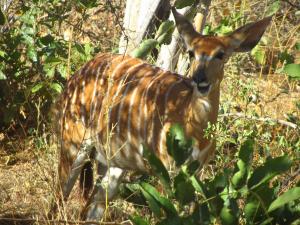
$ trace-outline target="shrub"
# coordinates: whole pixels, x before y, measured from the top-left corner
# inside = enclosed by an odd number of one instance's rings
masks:
[[[131,221],[136,225],[157,224],[213,224],[217,223],[226,224],[290,224],[299,222],[300,214],[300,189],[299,184],[282,193],[282,188],[283,184],[278,177],[282,176],[286,172],[290,169],[294,162],[285,155],[274,158],[268,158],[262,165],[254,166],[252,162],[255,143],[253,139],[249,138],[240,147],[237,161],[233,167],[225,168],[222,173],[218,173],[214,177],[200,181],[195,174],[199,166],[197,162],[190,162],[188,158],[191,152],[192,142],[184,137],[181,126],[175,125],[171,129],[167,136],[168,148],[168,153],[172,156],[176,164],[181,167],[174,176],[171,176],[163,166],[160,160],[150,151],[145,148],[146,158],[151,166],[153,172],[159,179],[165,190],[161,193],[148,181],[143,181],[133,184],[127,184],[125,188],[131,192],[138,192],[146,200],[146,204],[149,208],[153,215],[146,219],[137,215],[131,217]]]

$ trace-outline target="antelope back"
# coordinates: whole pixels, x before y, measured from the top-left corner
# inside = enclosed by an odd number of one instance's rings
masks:
[[[62,176],[64,176],[64,168],[71,165],[66,162],[72,162],[77,155],[80,145],[84,143],[94,146],[100,154],[98,159],[101,163],[126,169],[132,169],[147,170],[142,155],[141,143],[148,145],[166,164],[170,163],[165,146],[165,135],[171,124],[176,123],[182,124],[187,135],[195,138],[196,145],[193,156],[203,162],[213,151],[213,141],[204,138],[204,130],[209,122],[216,123],[219,101],[220,83],[223,77],[223,66],[233,51],[248,51],[256,45],[272,18],[266,18],[256,23],[252,23],[242,27],[225,37],[203,36],[196,32],[191,24],[181,15],[172,9],[178,29],[188,49],[195,56],[194,71],[191,78],[187,78],[169,71],[165,71],[140,60],[123,55],[103,54],[98,55],[71,77],[59,101],[60,114],[58,118],[62,143],[61,158]]]
[[[60,107],[62,111],[59,120],[62,144],[68,153],[63,153],[74,159],[78,151],[78,147],[86,140],[90,140],[101,154],[101,161],[105,164],[108,159],[115,166],[144,169],[145,165],[141,156],[141,144],[145,143],[160,155],[165,133],[161,134],[165,123],[177,122],[181,124],[186,116],[185,110],[189,105],[193,88],[190,80],[146,63],[141,60],[122,55],[100,54],[88,63],[69,80],[66,88],[60,99]]]

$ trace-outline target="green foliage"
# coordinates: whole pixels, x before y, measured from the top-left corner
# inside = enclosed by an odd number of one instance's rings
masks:
[[[143,146],[143,157],[147,159],[151,166],[151,168],[153,172],[161,181],[167,189],[170,189],[170,178],[168,173],[166,169],[162,163],[156,156],[156,155],[151,152],[146,146]]]
[[[0,38],[0,79],[1,85],[0,96],[0,125],[1,129],[9,127],[13,124],[26,122],[28,128],[37,126],[41,121],[36,122],[37,114],[44,115],[40,118],[44,124],[47,120],[46,114],[57,95],[62,92],[62,88],[67,78],[83,64],[93,56],[95,49],[89,44],[82,44],[68,40],[61,35],[62,26],[67,26],[63,22],[69,18],[74,11],[74,6],[83,9],[82,16],[84,18],[85,8],[95,7],[97,1],[74,1],[67,3],[61,0],[55,1],[45,1],[47,0],[35,1],[30,1],[20,2],[14,6],[18,12],[18,19],[13,22],[2,31]],[[0,15],[1,25],[5,16],[1,10]]]
[[[172,126],[170,130],[167,134],[167,144],[168,154],[173,157],[176,163],[176,166],[181,166],[187,159],[190,155],[192,150],[192,139],[186,139],[184,135],[184,131],[182,127],[178,124],[176,124]]]
[[[294,63],[294,59],[295,61],[293,54],[287,52],[287,50],[284,51],[279,53],[278,57],[279,59],[283,64],[282,68],[277,71],[278,72],[283,72],[289,76],[289,78],[293,79],[300,80],[300,64],[298,64]],[[296,43],[294,47],[294,51],[296,52],[299,51],[299,43]]]
[[[160,44],[165,44],[167,45],[171,43],[172,38],[172,34],[175,28],[175,25],[173,21],[165,20],[160,26],[156,33],[155,38],[158,42]]]
[[[293,78],[300,79],[300,64],[296,64],[292,63],[290,64],[288,64],[284,66],[283,70],[289,77]]]
[[[266,16],[270,16],[275,14],[280,8],[281,7],[281,3],[280,0],[277,0],[273,2],[267,9]]]
[[[142,42],[132,53],[131,55],[134,57],[140,58],[144,58],[154,49],[158,47],[163,44],[168,44],[170,43],[172,38],[172,34],[175,28],[175,25],[173,21],[166,20],[161,24],[156,33],[154,39],[147,39],[143,41]]]
[[[151,183],[145,181],[138,183],[134,190],[139,192],[146,200],[148,206],[155,217],[149,220],[155,221],[155,224],[176,224],[180,225],[191,224],[215,224],[218,220],[220,224],[228,225],[231,224],[249,224],[290,224],[298,219],[300,215],[300,209],[299,205],[300,193],[298,187],[291,188],[278,197],[278,191],[281,184],[278,179],[274,184],[274,178],[279,176],[288,171],[293,163],[286,155],[273,158],[267,158],[260,166],[256,167],[252,164],[252,160],[255,148],[255,142],[252,137],[244,141],[240,148],[237,161],[233,167],[226,168],[212,178],[206,179],[203,181],[198,180],[195,174],[200,164],[194,162],[190,162],[189,157],[184,156],[184,160],[178,159],[176,155],[179,151],[186,151],[190,157],[191,152],[187,150],[185,145],[180,143],[190,143],[184,136],[182,128],[176,123],[168,132],[167,139],[168,143],[179,142],[175,145],[169,144],[167,147],[176,164],[179,165],[178,171],[172,176],[170,181],[171,187],[171,192],[161,193]],[[131,221],[137,225],[145,225],[151,223],[138,216],[132,216]],[[155,163],[148,162],[154,170],[158,170],[157,163],[158,158],[156,158]],[[164,184],[164,179],[158,175],[159,180]],[[166,169],[161,167],[162,163],[159,166],[165,174]],[[177,148],[176,152],[169,148]],[[154,154],[148,151],[148,155]]]
[[[139,46],[139,47],[134,50],[131,55],[134,57],[139,58],[145,58],[152,50],[153,49],[158,45],[158,41],[154,39],[145,39]]]
[[[242,14],[240,13],[234,13],[227,17],[223,18],[222,19],[219,24],[218,26],[213,28],[210,24],[206,25],[203,32],[206,35],[225,35],[231,32],[235,29],[237,28],[237,24],[242,21]]]

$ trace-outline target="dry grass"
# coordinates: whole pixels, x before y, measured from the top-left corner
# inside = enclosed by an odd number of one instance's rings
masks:
[[[57,176],[57,158],[55,145],[46,144],[41,148],[37,148],[36,141],[37,137],[29,137],[18,139],[6,136],[4,138],[0,136],[2,142],[0,146],[0,224],[45,224],[45,222],[24,221],[19,223],[12,220],[4,221],[1,217],[18,218],[37,218],[41,220],[47,220],[50,207],[55,200],[54,190]],[[300,113],[294,103],[300,99],[299,82],[292,82],[284,74],[278,74],[269,65],[275,63],[277,68],[281,66],[276,57],[272,57],[262,66],[255,63],[249,55],[234,57],[228,64],[226,68],[226,76],[222,86],[222,104],[229,104],[237,112],[254,113],[260,117],[268,117],[286,120],[289,113],[300,118]],[[278,17],[274,18],[272,25],[265,35],[269,40],[268,50],[274,55],[285,49],[291,50],[296,40],[300,40],[299,30],[300,18],[295,16],[295,10],[284,3]],[[112,49],[111,45],[116,41],[121,31],[115,28],[115,14],[94,11],[84,27],[85,33],[81,33],[72,37],[85,42],[91,41],[95,42],[101,40],[101,48],[103,52]],[[226,1],[218,0],[213,3],[209,19],[213,24],[217,24],[222,16],[226,16],[233,11],[241,10],[253,20],[261,18],[265,11],[265,6],[271,1]],[[286,153],[299,156],[299,152],[292,152],[292,147],[278,146],[278,136],[284,136],[287,140],[299,138],[299,132],[278,124],[271,126],[265,126],[263,122],[258,122],[258,131],[262,135],[268,132],[272,134],[267,143],[273,154]],[[119,223],[130,224],[126,219],[135,212],[133,205],[116,200],[112,204],[106,221],[114,221]],[[62,220],[72,220],[76,221],[79,219],[80,199],[76,190],[70,198],[68,205],[53,219]],[[291,170],[292,179],[287,185],[291,185],[300,180],[299,175],[295,177]],[[246,104],[246,98],[255,95],[256,100]],[[231,149],[224,149],[220,154],[230,154]],[[219,168],[225,165],[224,161],[219,163]],[[211,175],[214,171],[208,169],[207,174]],[[73,22],[77,20],[78,16],[74,14]],[[247,89],[246,97],[242,92]]]

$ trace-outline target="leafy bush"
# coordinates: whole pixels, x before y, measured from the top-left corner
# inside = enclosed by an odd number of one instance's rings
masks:
[[[269,158],[261,165],[255,167],[252,163],[255,141],[250,138],[244,142],[240,148],[237,161],[233,167],[225,168],[222,173],[218,173],[214,177],[200,181],[195,174],[199,167],[198,162],[190,162],[188,159],[191,153],[192,141],[184,137],[182,128],[178,125],[174,125],[167,134],[168,152],[173,158],[175,162],[180,168],[174,176],[171,176],[164,167],[160,160],[150,151],[144,148],[148,161],[151,166],[153,172],[159,179],[164,188],[162,193],[157,190],[149,181],[143,181],[138,183],[126,185],[127,192],[138,192],[144,198],[154,217],[151,216],[147,219],[137,215],[131,217],[131,221],[137,225],[156,224],[213,224],[217,223],[226,224],[294,224],[299,223],[300,213],[300,190],[299,183],[294,187],[282,193],[283,184],[278,177],[281,176],[290,169],[293,163],[286,155],[274,158]]]
[[[84,18],[88,8],[97,6],[96,1],[71,1],[67,3],[61,0],[55,0],[49,1],[43,0],[22,1],[18,2],[13,5],[13,17],[7,25],[4,13],[1,10],[2,26],[0,28],[2,33],[0,37],[0,81],[1,85],[0,96],[0,128],[7,128],[16,124],[25,124],[25,127],[31,127],[35,128],[41,121],[44,122],[48,119],[42,116],[48,111],[51,104],[57,95],[61,92],[66,79],[83,64],[92,57],[95,51],[91,44],[82,44],[75,42],[64,36],[61,32],[67,25],[62,21],[68,21],[73,13],[79,13]]]

